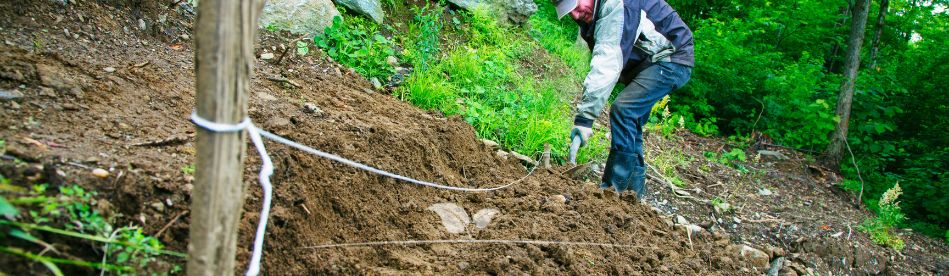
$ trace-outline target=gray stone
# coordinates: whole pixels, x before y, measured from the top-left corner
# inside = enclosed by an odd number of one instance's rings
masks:
[[[374,77],[370,79],[370,81],[374,89],[378,90],[382,90],[383,88],[382,84],[379,80],[378,78]]]
[[[479,140],[486,146],[493,149],[494,148],[496,148],[500,145],[496,142],[491,140],[484,139]]]
[[[690,224],[689,221],[682,216],[681,215],[677,215],[675,221],[678,224],[684,225],[688,225]]]
[[[525,163],[532,165],[537,165],[536,161],[535,161],[531,158],[527,156],[520,154],[516,152],[512,151],[511,153],[510,151],[511,156]]]
[[[759,195],[764,196],[769,196],[773,194],[773,192],[766,188],[761,188],[758,192]]]
[[[396,67],[399,65],[399,61],[397,57],[393,56],[388,56],[386,59],[387,64],[392,65],[390,66]]]
[[[263,101],[277,101],[278,99],[273,95],[269,93],[263,92],[259,92],[256,94],[259,99]]]
[[[313,103],[308,102],[304,104],[304,112],[316,115],[317,116],[322,116],[323,112],[317,105]]]
[[[765,150],[760,150],[759,149],[758,154],[764,157],[779,160],[788,160],[789,158],[781,152]]]
[[[15,100],[21,99],[25,95],[22,93],[15,89],[10,90],[4,89],[0,89],[0,100],[6,101]]]
[[[266,2],[259,21],[262,28],[271,26],[277,29],[287,31],[298,34],[309,34],[313,35],[323,33],[326,27],[331,26],[335,16],[341,16],[339,12],[330,0],[272,0]]]
[[[165,210],[165,206],[163,203],[159,202],[155,202],[149,205],[154,209],[159,212],[163,212]]]
[[[263,60],[269,60],[274,58],[274,53],[268,53],[270,52],[261,54],[260,58]]]
[[[769,255],[762,251],[746,245],[731,245],[726,247],[726,251],[728,251],[738,255],[746,258],[756,267],[761,269],[765,269],[769,268]]]
[[[344,6],[348,9],[354,11],[358,13],[366,16],[372,19],[377,23],[382,24],[384,20],[385,15],[379,0],[336,0],[337,3]]]
[[[502,1],[508,14],[508,18],[514,23],[521,24],[527,22],[530,16],[534,14],[538,10],[538,6],[531,0],[511,0],[507,1]]]
[[[483,1],[481,0],[448,0],[448,2],[450,2],[464,9],[469,10],[473,10],[479,4],[483,3]]]

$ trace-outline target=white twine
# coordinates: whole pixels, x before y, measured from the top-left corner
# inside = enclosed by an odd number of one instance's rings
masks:
[[[258,128],[252,123],[249,116],[237,124],[225,124],[213,122],[198,116],[196,111],[191,114],[191,121],[196,125],[212,132],[238,132],[246,129],[262,161],[259,177],[263,192],[263,204],[253,246],[252,257],[246,275],[255,276],[260,273],[260,263],[262,255],[264,236],[269,215],[272,196],[272,186],[269,178],[273,173],[273,163],[264,145],[262,136],[272,140],[314,155],[335,161],[363,170],[396,179],[419,185],[442,189],[465,192],[486,192],[500,190],[513,185],[529,177],[535,170],[536,166],[525,176],[517,180],[501,186],[486,188],[473,188],[455,187],[411,178],[376,168],[329,153],[312,148]],[[532,241],[538,243],[542,241]]]
[[[353,247],[363,247],[384,246],[391,245],[404,246],[428,244],[521,244],[544,245],[586,246],[596,246],[616,248],[628,248],[653,249],[653,247],[640,246],[636,245],[626,244],[587,242],[556,241],[536,240],[501,240],[497,239],[481,240],[474,240],[457,239],[453,240],[415,240],[393,241],[381,241],[353,243],[335,244],[329,244],[301,247],[301,249],[323,249]]]

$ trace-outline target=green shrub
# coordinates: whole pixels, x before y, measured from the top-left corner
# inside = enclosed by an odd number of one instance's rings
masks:
[[[356,70],[356,72],[367,78],[377,78],[381,81],[387,80],[394,72],[394,67],[385,60],[390,56],[395,56],[394,42],[383,36],[379,31],[377,25],[361,17],[348,17],[345,21],[340,17],[334,17],[332,26],[326,28],[324,34],[314,37],[314,42],[316,46],[324,50],[332,58],[339,63]]]

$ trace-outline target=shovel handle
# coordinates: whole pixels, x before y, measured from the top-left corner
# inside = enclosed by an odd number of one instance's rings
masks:
[[[569,157],[568,163],[574,165],[576,164],[576,156],[582,142],[581,138],[579,135],[575,135],[572,137],[572,141],[570,146]]]

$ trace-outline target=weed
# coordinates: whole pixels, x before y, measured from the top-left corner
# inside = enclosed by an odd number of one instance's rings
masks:
[[[651,153],[648,157],[647,163],[655,168],[669,181],[678,187],[684,188],[688,185],[679,174],[676,168],[680,166],[687,166],[689,162],[685,154],[682,153],[681,150],[675,149],[670,149],[666,150],[661,150],[657,152],[649,152]]]
[[[143,234],[139,227],[130,226],[115,228],[109,220],[101,215],[96,209],[98,203],[93,192],[89,192],[78,186],[64,186],[59,188],[57,193],[50,195],[46,185],[34,185],[28,190],[10,185],[10,181],[0,176],[1,191],[5,193],[22,194],[9,200],[4,196],[0,196],[0,230],[0,236],[15,238],[43,248],[43,253],[33,253],[21,247],[23,243],[10,239],[5,239],[0,245],[0,252],[25,258],[43,264],[55,275],[63,275],[57,265],[62,264],[86,267],[119,274],[133,274],[144,269],[162,254],[186,257],[181,253],[163,250],[161,244],[157,239]],[[101,259],[91,261],[81,260],[66,254],[66,258],[46,256],[53,253],[63,255],[52,245],[31,234],[37,231],[62,236],[68,239],[75,239],[79,241],[101,243]],[[27,216],[22,216],[19,209],[26,210]]]
[[[714,197],[711,201],[712,206],[717,210],[715,211],[719,211],[723,213],[728,213],[734,211],[734,207],[733,207],[729,204],[728,204],[726,200],[718,197]]]
[[[196,168],[195,164],[189,164],[189,165],[182,167],[181,170],[184,174],[188,175],[192,175],[195,173],[196,169]]]
[[[324,34],[314,37],[314,42],[316,46],[322,49],[332,58],[339,63],[355,69],[358,73],[368,78],[378,78],[386,81],[395,71],[394,67],[385,61],[390,56],[395,56],[394,42],[386,38],[380,33],[376,24],[360,17],[348,17],[345,22],[341,17],[334,17],[332,26],[326,28]]]
[[[742,172],[746,172],[750,171],[741,164],[737,162],[747,162],[747,157],[743,151],[737,148],[727,152],[724,152],[720,155],[714,152],[703,152],[704,156],[709,160],[728,166],[732,167]]]
[[[6,150],[6,141],[4,139],[0,139],[0,154],[5,154]]]
[[[905,245],[903,241],[897,234],[893,233],[894,228],[905,220],[905,216],[902,212],[897,199],[903,193],[898,183],[893,187],[887,190],[881,197],[878,204],[879,208],[877,217],[865,220],[864,223],[860,225],[859,229],[864,232],[869,234],[874,242],[880,245],[886,246],[901,252]]]
[[[436,59],[439,52],[440,45],[439,40],[443,24],[441,16],[442,5],[436,5],[433,7],[428,4],[421,7],[413,6],[412,10],[414,14],[414,21],[409,27],[409,41],[406,43],[405,56],[409,59],[416,70],[427,70],[430,63]]]

